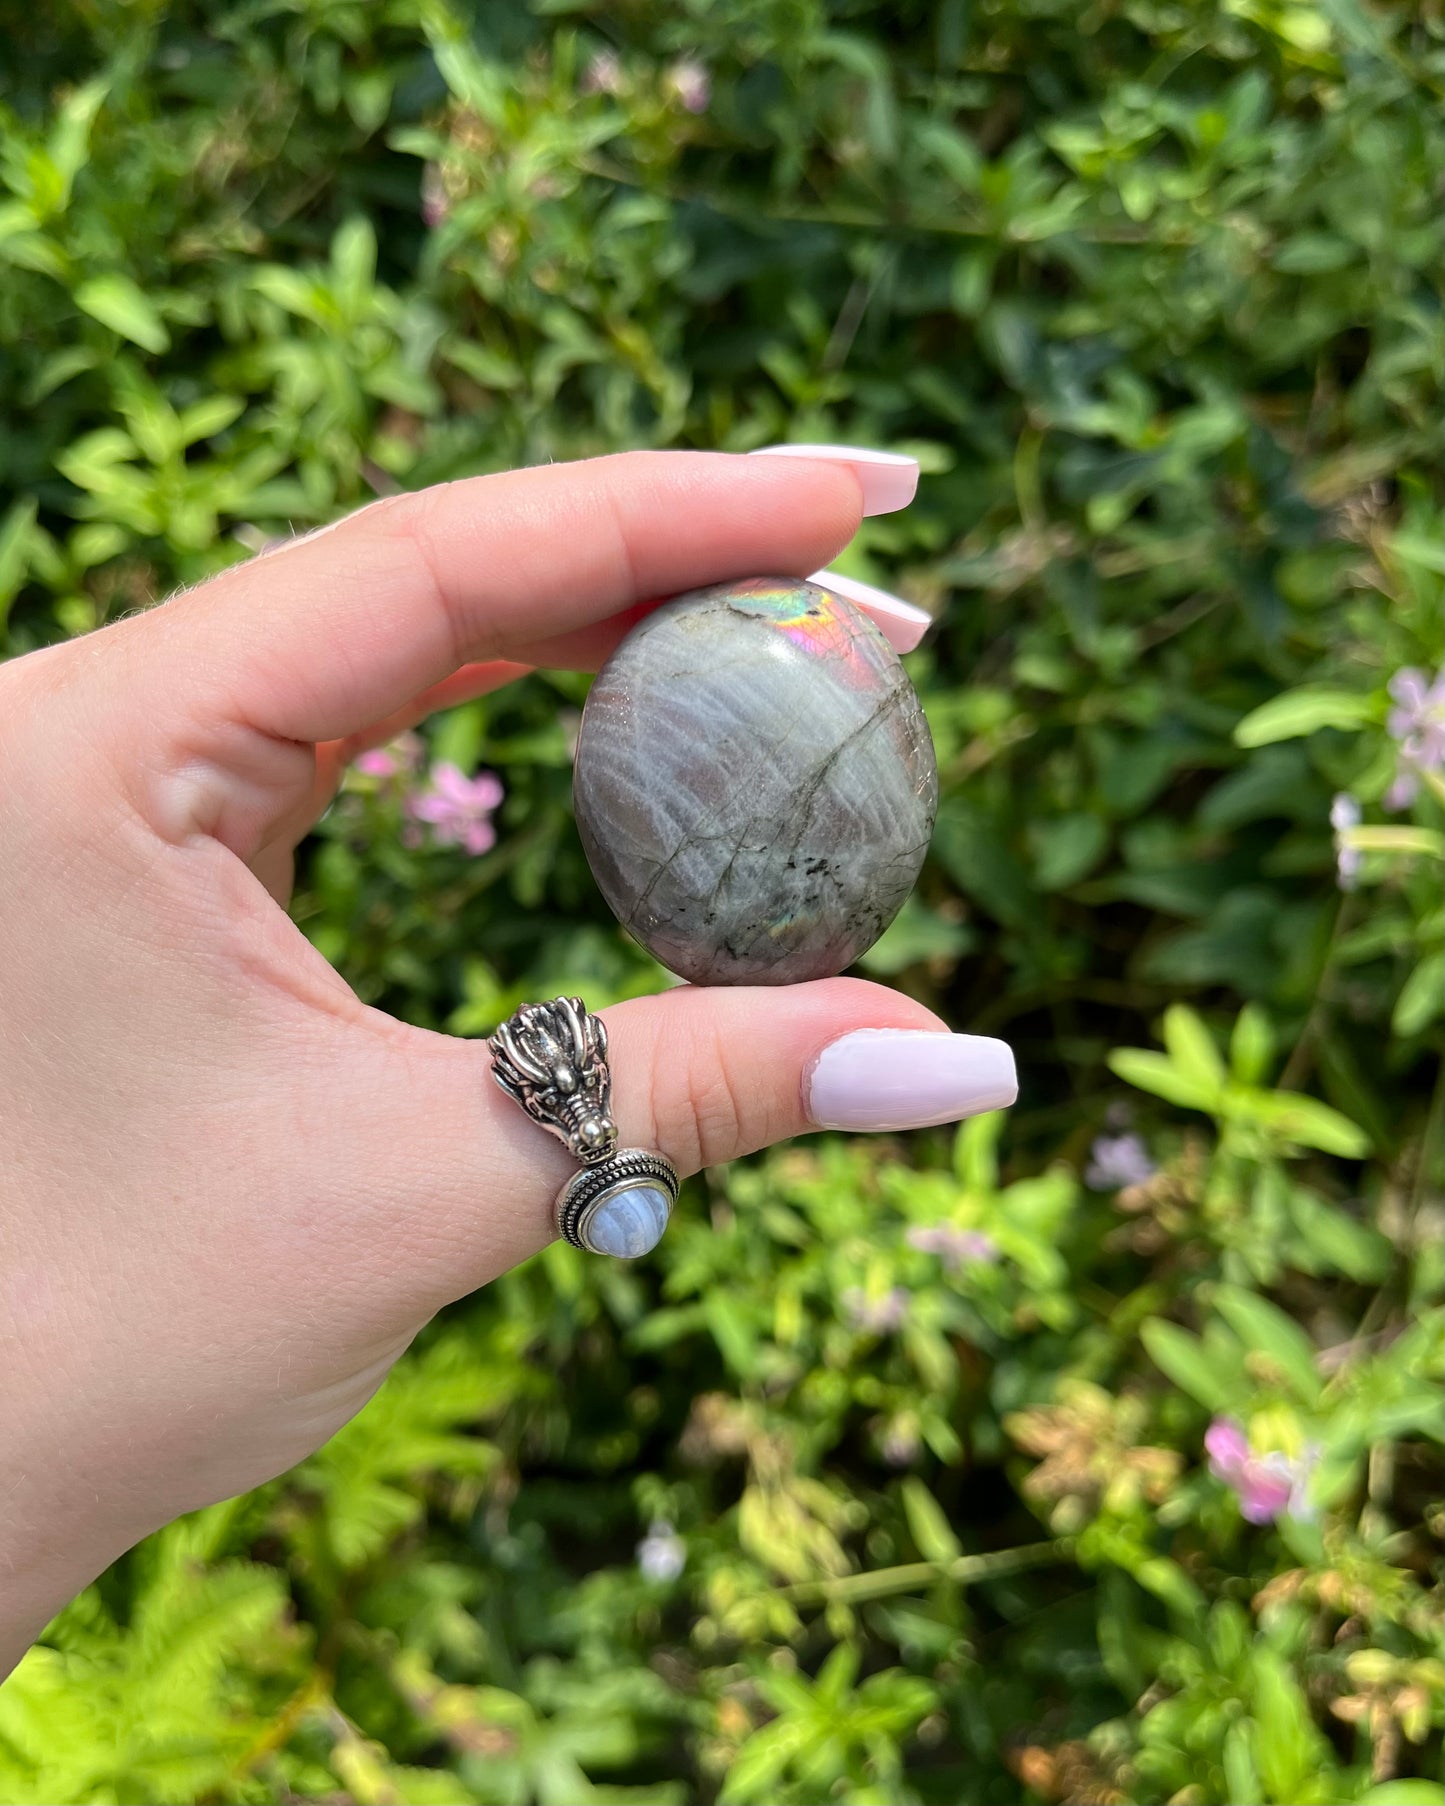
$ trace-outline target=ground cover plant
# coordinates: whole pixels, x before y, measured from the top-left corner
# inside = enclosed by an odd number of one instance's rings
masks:
[[[211,0],[7,9],[0,59],[0,650],[12,655],[97,626],[380,492],[633,444],[747,448],[789,437],[912,449],[926,471],[915,508],[868,524],[845,564],[936,611],[938,630],[910,662],[937,740],[944,804],[919,893],[862,968],[1018,1050],[1021,1103],[952,1135],[802,1142],[696,1180],[657,1255],[628,1268],[554,1249],[434,1322],[365,1413],[295,1473],[156,1535],[88,1590],[0,1690],[0,1801],[870,1804],[1441,1802],[1442,799],[1445,791],[1439,448],[1442,12],[1348,0],[625,0]],[[365,999],[426,1025],[483,1035],[520,1000],[576,990],[596,1007],[665,982],[599,906],[570,821],[570,749],[586,679],[542,673],[362,762],[305,852],[295,916]]]

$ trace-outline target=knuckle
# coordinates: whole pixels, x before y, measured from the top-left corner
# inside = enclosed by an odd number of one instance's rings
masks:
[[[735,1055],[716,1034],[691,1037],[682,1060],[670,1049],[654,1063],[652,1086],[652,1121],[657,1145],[681,1167],[694,1171],[737,1156],[750,1142],[747,1132],[749,1112],[735,1066]]]

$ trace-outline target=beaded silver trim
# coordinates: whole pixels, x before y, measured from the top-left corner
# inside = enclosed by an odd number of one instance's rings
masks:
[[[654,1185],[668,1198],[669,1213],[676,1202],[680,1183],[676,1169],[666,1157],[655,1151],[625,1148],[603,1162],[583,1168],[559,1191],[554,1208],[555,1220],[559,1233],[573,1246],[596,1253],[587,1237],[588,1226],[598,1210],[619,1192],[642,1183]]]

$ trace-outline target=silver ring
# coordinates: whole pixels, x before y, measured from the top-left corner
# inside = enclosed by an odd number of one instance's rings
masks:
[[[561,1140],[582,1167],[558,1193],[554,1206],[555,1228],[571,1244],[587,1251],[631,1258],[647,1253],[662,1237],[681,1185],[674,1165],[657,1150],[617,1148],[618,1132],[610,1112],[611,1083],[605,1025],[575,997],[523,1006],[491,1036],[489,1045],[495,1082],[537,1123]]]

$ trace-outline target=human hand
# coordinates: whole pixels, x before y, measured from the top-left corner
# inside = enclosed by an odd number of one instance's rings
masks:
[[[132,1543],[176,1514],[259,1484],[316,1448],[362,1405],[427,1318],[551,1240],[550,1200],[574,1163],[491,1084],[485,1047],[412,1028],[363,1005],[285,916],[295,846],[330,799],[348,760],[439,707],[482,693],[536,665],[595,668],[647,600],[727,577],[812,572],[850,538],[864,509],[867,463],[691,454],[636,454],[469,481],[394,499],[232,570],[144,615],[0,668],[0,1075],[8,1132],[0,1188],[0,1674],[70,1595]],[[814,1127],[901,1128],[1012,1102],[1012,1063],[1001,1043],[954,1035],[911,1000],[865,982],[837,979],[785,989],[677,990],[606,1011],[622,1142],[664,1150],[684,1174]]]

